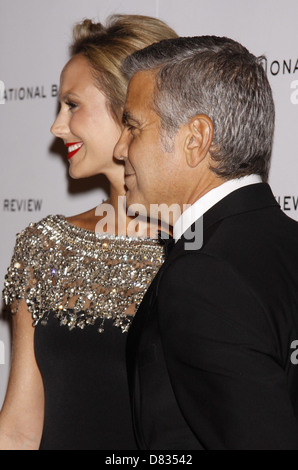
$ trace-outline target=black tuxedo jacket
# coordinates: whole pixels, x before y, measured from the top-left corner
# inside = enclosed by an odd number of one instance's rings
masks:
[[[298,223],[287,217],[281,210],[267,184],[256,184],[235,191],[209,210],[204,217],[204,245],[199,251],[186,251],[183,236],[177,243],[151,285],[136,315],[128,337],[127,355],[129,380],[136,437],[140,448],[145,450],[298,449],[298,368],[294,342],[298,340]]]

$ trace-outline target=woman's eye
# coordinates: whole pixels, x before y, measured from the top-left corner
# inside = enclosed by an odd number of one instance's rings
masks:
[[[76,104],[72,102],[66,102],[66,105],[70,108],[68,109],[72,110],[76,108],[77,108],[77,104]]]

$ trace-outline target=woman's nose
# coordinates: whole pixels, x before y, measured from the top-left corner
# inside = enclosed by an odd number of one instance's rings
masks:
[[[65,119],[61,113],[62,112],[60,112],[57,117],[51,128],[51,133],[55,136],[64,140],[66,139],[69,132],[69,127]]]

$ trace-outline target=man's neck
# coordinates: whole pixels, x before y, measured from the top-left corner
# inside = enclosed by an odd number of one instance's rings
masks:
[[[245,177],[237,179],[226,181],[216,187],[213,187],[210,191],[206,192],[189,207],[188,207],[176,221],[174,225],[173,234],[175,240],[178,240],[187,229],[195,222],[199,219],[209,210],[220,201],[233,192],[241,188],[249,185],[262,183],[262,178],[258,175],[250,175]]]

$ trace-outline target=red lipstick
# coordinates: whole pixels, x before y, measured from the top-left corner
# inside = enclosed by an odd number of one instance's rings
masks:
[[[74,143],[69,143],[65,144],[68,149],[68,160],[69,160],[80,150],[83,145],[83,142],[72,142]]]

